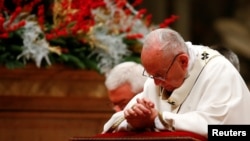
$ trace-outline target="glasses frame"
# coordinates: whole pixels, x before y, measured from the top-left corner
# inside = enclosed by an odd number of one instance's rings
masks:
[[[164,77],[158,76],[154,76],[144,73],[146,72],[145,68],[143,71],[142,76],[148,77],[155,80],[166,81],[167,74],[168,74],[174,63],[176,59],[179,55],[184,54],[182,53],[178,53],[180,54],[175,55],[169,67],[164,75]]]

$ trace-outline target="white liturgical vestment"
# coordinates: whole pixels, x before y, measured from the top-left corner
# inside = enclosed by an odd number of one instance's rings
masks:
[[[159,120],[159,115],[155,120],[155,131],[168,130],[180,130],[193,132],[207,137],[208,129],[208,124],[250,124],[250,92],[239,72],[227,59],[216,51],[206,47],[193,45],[189,42],[187,42],[190,58],[188,70],[189,73],[183,84],[178,88],[174,90],[169,98],[165,98],[160,92],[159,86],[155,85],[154,80],[150,78],[145,82],[144,91],[133,98],[125,108],[130,108],[136,102],[136,98],[141,97],[145,97],[153,101],[157,110],[161,113],[161,120]],[[125,130],[129,131],[133,129],[124,119],[123,111],[114,114],[104,126],[103,133],[110,132],[115,132]],[[161,123],[163,119],[164,124]]]

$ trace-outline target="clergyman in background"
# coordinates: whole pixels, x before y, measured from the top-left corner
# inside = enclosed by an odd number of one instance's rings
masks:
[[[107,74],[106,75],[105,85],[107,89],[109,98],[111,103],[112,103],[113,108],[116,112],[121,111],[134,96],[139,93],[142,92],[144,84],[147,78],[142,76],[142,73],[144,69],[142,65],[138,63],[130,61],[126,62],[124,62],[117,65]]]
[[[219,44],[211,46],[211,48],[216,50],[228,59],[235,67],[239,72],[240,70],[240,64],[239,59],[236,53],[234,53],[231,49],[227,48],[223,45],[222,44]]]

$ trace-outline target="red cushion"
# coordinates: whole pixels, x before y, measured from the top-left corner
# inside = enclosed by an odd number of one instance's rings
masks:
[[[203,136],[191,132],[181,131],[176,131],[172,132],[166,131],[164,132],[120,132],[112,133],[98,134],[92,137],[83,138],[79,137],[77,138],[73,138],[72,141],[76,141],[91,140],[173,140],[177,141],[179,140],[186,141],[184,140],[195,141],[207,141],[207,138]]]

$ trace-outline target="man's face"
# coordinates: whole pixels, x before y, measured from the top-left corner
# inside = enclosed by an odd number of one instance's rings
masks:
[[[112,104],[113,108],[116,112],[123,110],[124,108],[127,104],[134,96],[135,95],[131,90],[131,86],[127,83],[124,84],[120,86],[116,89],[111,91],[109,91],[109,98]]]
[[[177,88],[180,87],[184,80],[186,76],[187,71],[188,57],[186,54],[182,53],[175,55],[171,55],[167,57],[162,55],[162,51],[154,50],[148,51],[150,50],[147,50],[143,52],[142,53],[141,59],[146,71],[147,71],[149,77],[153,79],[154,79],[155,84],[164,88],[168,91],[172,91]]]

